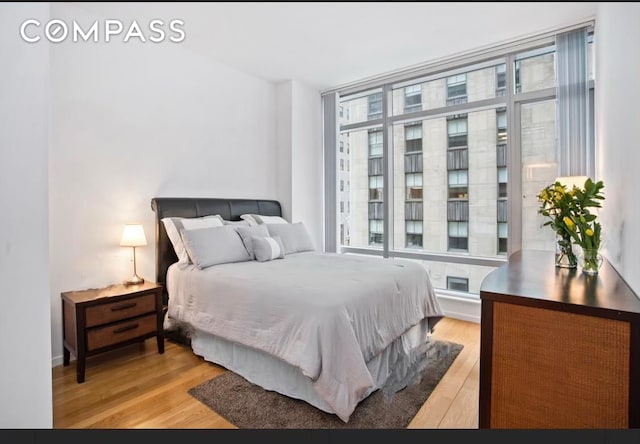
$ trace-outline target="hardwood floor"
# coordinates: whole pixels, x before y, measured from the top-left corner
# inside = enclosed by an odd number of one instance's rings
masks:
[[[194,355],[189,347],[166,340],[164,355],[158,355],[154,338],[146,342],[88,358],[85,383],[76,384],[75,360],[67,367],[53,367],[53,400],[54,428],[120,428],[236,428],[188,394],[186,390],[227,371]],[[409,428],[473,429],[478,427],[480,325],[446,317],[436,326],[434,337],[463,344],[464,348],[433,392],[411,422]]]

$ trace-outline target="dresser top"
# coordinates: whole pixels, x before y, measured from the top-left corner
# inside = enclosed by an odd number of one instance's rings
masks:
[[[162,287],[154,282],[146,282],[136,285],[132,285],[116,284],[101,288],[97,288],[75,291],[70,291],[61,293],[61,297],[77,304],[80,304],[93,301],[104,298],[132,296],[144,292],[148,292]]]
[[[554,261],[554,253],[550,251],[525,250],[514,253],[510,258],[508,263],[489,273],[482,282],[480,290],[481,300],[491,300],[574,312],[609,317],[640,320],[640,299],[622,278],[611,264],[605,258],[598,274],[592,275],[583,273],[580,268],[572,269],[556,267]]]

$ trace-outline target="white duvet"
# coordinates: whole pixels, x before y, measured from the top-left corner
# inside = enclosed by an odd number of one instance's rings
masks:
[[[267,262],[254,261],[216,265],[202,270],[189,266],[168,275],[169,317],[188,324],[197,329],[271,354],[296,367],[313,382],[314,389],[345,423],[359,402],[370,393],[374,381],[365,364],[405,331],[425,318],[429,319],[431,328],[443,316],[427,273],[421,265],[411,261],[314,252],[290,254],[284,258]]]

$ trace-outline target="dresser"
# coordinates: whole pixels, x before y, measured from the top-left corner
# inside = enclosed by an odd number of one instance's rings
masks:
[[[103,288],[65,292],[61,293],[62,303],[63,335],[63,366],[69,366],[71,353],[76,356],[77,374],[77,382],[82,383],[85,379],[86,357],[148,339],[155,336],[157,340],[157,347],[160,354],[164,353],[162,290],[162,285],[146,282],[138,285],[113,285]]]
[[[514,253],[507,264],[489,273],[481,284],[481,346],[480,369],[479,428],[529,429],[635,428],[640,428],[640,300],[606,259],[597,275],[586,275],[579,269],[555,268],[553,252],[527,250]]]

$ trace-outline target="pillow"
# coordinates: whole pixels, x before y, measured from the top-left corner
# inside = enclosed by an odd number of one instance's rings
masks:
[[[293,253],[308,251],[314,251],[315,248],[308,232],[302,221],[297,223],[289,224],[266,224],[270,237],[278,236],[281,238],[285,251],[285,255]]]
[[[240,219],[246,220],[251,226],[263,224],[274,224],[279,223],[288,224],[289,222],[283,218],[278,216],[266,216],[255,214],[243,214]]]
[[[192,229],[188,230],[182,229],[181,234],[185,248],[188,253],[189,257],[198,269],[202,269],[219,264],[248,261],[251,259],[248,254],[241,239],[235,229],[229,226],[221,226],[217,227],[213,227]]]
[[[235,228],[237,232],[240,236],[245,247],[251,259],[255,259],[255,256],[253,244],[253,238],[269,237],[269,232],[266,225],[254,225],[256,226],[244,227],[239,226]]]
[[[211,215],[208,216],[192,218],[174,217],[169,217],[161,219],[165,227],[168,236],[174,248],[174,250],[178,258],[178,262],[182,264],[188,264],[190,261],[188,254],[184,247],[180,232],[183,229],[187,230],[199,228],[212,227],[219,227],[223,226],[222,217],[218,215]]]
[[[275,259],[284,258],[285,254],[284,251],[284,247],[279,236],[275,236],[273,237],[254,237],[252,238],[255,255],[256,260],[261,262],[274,260]]]

